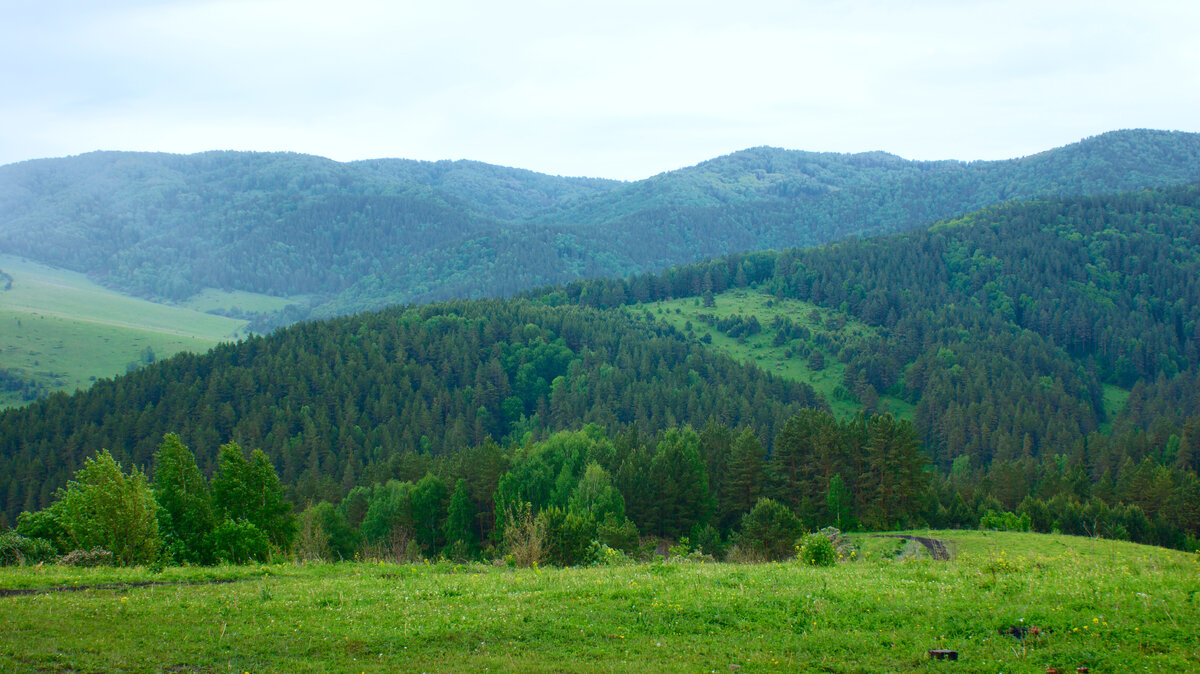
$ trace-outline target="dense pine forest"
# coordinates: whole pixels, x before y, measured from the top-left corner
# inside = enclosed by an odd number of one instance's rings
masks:
[[[197,474],[223,476],[224,443],[261,450],[290,502],[304,509],[298,531],[317,531],[343,555],[363,544],[401,546],[395,554],[473,554],[535,531],[549,532],[559,563],[577,562],[587,541],[627,550],[642,535],[682,540],[711,552],[756,541],[748,532],[795,517],[795,525],[882,528],[915,525],[1023,528],[1195,547],[1200,529],[1200,227],[1200,187],[1188,186],[1104,196],[1045,199],[988,208],[913,232],[811,248],[733,256],[622,280],[579,281],[508,300],[462,301],[307,323],[196,355],[180,355],[72,396],[61,395],[0,415],[0,485],[7,521],[55,502],[56,492],[88,457],[105,448],[123,465],[155,473],[155,455],[169,432],[194,453]],[[672,297],[714,303],[713,294],[738,286],[810,302],[873,327],[840,345],[834,357],[846,365],[843,386],[863,407],[862,415],[838,420],[812,389],[729,359],[655,315],[654,302]],[[888,415],[879,398],[884,391],[915,406],[912,423]],[[802,352],[817,335],[776,325],[780,339]],[[754,330],[752,321],[712,321],[723,332]]]
[[[179,302],[209,287],[295,298],[289,309],[264,315],[243,309],[261,331],[303,318],[337,315],[400,303],[505,295],[547,284],[652,271],[732,252],[815,245],[851,236],[907,230],[991,204],[1043,195],[1086,194],[1166,185],[1192,179],[1200,170],[1200,135],[1142,130],[1115,132],[1021,159],[983,162],[909,161],[880,152],[851,155],[754,148],[637,182],[555,177],[472,162],[361,161],[344,164],[304,155],[214,152],[188,156],[108,152],[0,166],[0,251],[87,274],[113,288],[155,299]]]

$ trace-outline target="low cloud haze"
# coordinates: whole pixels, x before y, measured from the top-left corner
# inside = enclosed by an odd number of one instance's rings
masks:
[[[994,159],[1025,155],[1116,128],[1145,127],[1198,131],[1195,112],[1200,109],[1200,6],[1189,3],[893,2],[759,2],[735,6],[728,2],[440,3],[257,1],[69,3],[21,1],[9,6],[0,34],[0,125],[0,163],[102,149],[183,152],[223,149],[303,152],[344,160],[378,157],[478,160],[558,174],[637,179],[754,145],[846,152],[884,150],[915,159]]]

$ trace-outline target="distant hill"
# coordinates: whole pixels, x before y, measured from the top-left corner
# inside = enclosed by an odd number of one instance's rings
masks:
[[[831,476],[890,470],[887,441],[867,442],[878,463],[863,466],[844,442],[870,436],[860,411],[911,415],[915,435],[938,478],[919,496],[925,522],[974,527],[989,510],[1022,510],[1048,528],[1095,534],[1097,520],[1118,507],[1127,530],[1102,534],[1195,547],[1200,524],[1200,185],[1087,197],[1056,197],[989,207],[918,230],[809,248],[739,254],[630,278],[583,280],[505,300],[463,300],[308,322],[197,355],[180,354],[70,396],[61,393],[0,415],[0,497],[6,516],[45,505],[84,458],[105,447],[128,465],[145,465],[165,431],[180,432],[206,472],[212,469],[218,445],[230,439],[267,451],[296,502],[339,498],[355,485],[420,474],[439,460],[471,462],[473,447],[495,453],[490,437],[509,449],[554,431],[596,424],[613,437],[690,425],[753,429],[769,458],[783,441],[808,489],[799,510],[820,511]],[[787,430],[788,418],[808,406],[842,413],[841,426],[809,419]],[[887,495],[857,494],[864,503]]]
[[[504,295],[545,284],[650,271],[738,251],[814,245],[855,235],[901,231],[990,204],[1042,195],[1092,194],[1185,182],[1200,176],[1200,134],[1137,130],[1113,132],[1026,158],[984,162],[914,162],[880,152],[849,155],[754,148],[636,182],[557,177],[473,162],[423,162],[389,159],[343,163],[297,154],[214,152],[185,156],[111,151],[0,166],[0,251],[85,273],[108,286],[146,298],[181,301],[209,288],[305,298],[285,313],[259,314],[254,324],[261,330],[309,316],[331,316],[403,302]]]

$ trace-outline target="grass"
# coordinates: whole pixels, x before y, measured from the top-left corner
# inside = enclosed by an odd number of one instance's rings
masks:
[[[711,336],[711,345],[740,361],[752,363],[783,378],[807,383],[825,398],[835,416],[845,418],[858,413],[864,407],[847,393],[843,384],[846,365],[837,360],[837,352],[827,347],[818,347],[824,352],[826,367],[818,371],[810,368],[806,358],[787,356],[788,346],[772,346],[776,331],[769,326],[776,316],[789,318],[793,323],[808,328],[813,334],[824,333],[839,341],[857,340],[876,336],[875,328],[843,314],[806,301],[776,298],[769,294],[754,289],[736,289],[714,295],[715,307],[704,307],[697,298],[684,298],[651,303],[638,306],[683,331],[689,322],[696,337]],[[699,320],[700,313],[723,317],[736,315],[755,316],[762,327],[762,332],[741,341],[729,337]],[[900,418],[913,419],[914,405],[897,397],[880,393],[881,407]],[[846,321],[841,328],[831,328],[827,322],[832,315]],[[812,320],[814,310],[818,319]]]
[[[1196,555],[1118,542],[1036,534],[932,532],[950,542],[956,556],[948,563],[894,553],[907,545],[897,539],[859,537],[861,554],[832,568],[808,568],[793,562],[749,566],[679,562],[591,568],[518,570],[481,565],[358,563],[171,569],[158,576],[142,570],[2,569],[0,587],[70,585],[142,579],[183,580],[230,577],[240,582],[58,592],[0,598],[7,629],[0,636],[0,668],[9,670],[160,671],[645,671],[869,671],[1044,672],[1051,664],[1068,671],[1085,664],[1093,671],[1194,671],[1200,667],[1200,564]],[[1015,625],[1053,630],[1021,640],[999,632]],[[932,661],[926,654],[932,647],[958,650],[958,662]]]
[[[242,291],[226,291],[210,288],[198,293],[181,304],[182,307],[202,312],[221,310],[228,311],[239,311],[251,313],[271,313],[284,310],[289,305],[307,302],[308,296],[281,297]]]
[[[1125,407],[1131,391],[1109,384],[1102,384],[1102,402],[1106,420],[1101,429],[1103,433],[1107,434],[1111,428],[1112,422]]]
[[[0,366],[44,384],[49,392],[86,388],[96,379],[125,373],[128,364],[141,362],[148,346],[159,359],[184,351],[204,351],[223,341],[234,340],[246,326],[246,322],[133,298],[99,286],[80,274],[47,267],[9,256],[0,256],[0,268],[13,278],[12,289],[0,292]],[[0,392],[0,408],[24,403],[16,394]]]

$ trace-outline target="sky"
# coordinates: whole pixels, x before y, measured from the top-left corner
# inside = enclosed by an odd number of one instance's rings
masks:
[[[369,158],[470,159],[554,174],[639,179],[753,146],[840,152],[883,150],[911,159],[998,159],[1025,156],[1118,128],[1149,128],[1200,132],[1200,3],[1178,0],[1059,2],[1048,0],[889,2],[574,0],[555,1],[257,0],[116,1],[0,0],[0,164],[100,150],[192,152],[211,150],[297,151],[344,161]]]

